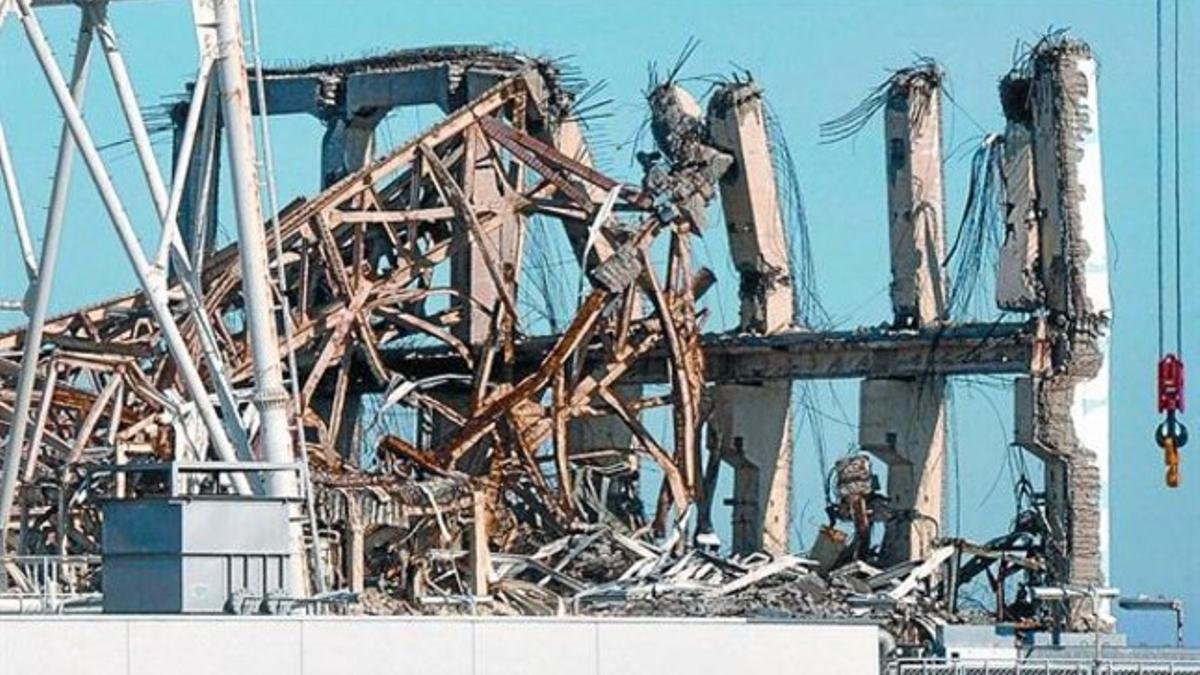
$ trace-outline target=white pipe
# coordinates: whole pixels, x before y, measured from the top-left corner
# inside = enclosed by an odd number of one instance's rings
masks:
[[[283,324],[294,420],[298,420],[303,413],[299,379],[299,371],[293,342],[294,328],[289,301],[287,296],[288,280],[283,251],[283,239],[279,219],[280,210],[269,121],[270,117],[265,89],[261,56],[261,45],[256,0],[250,0],[250,12],[254,59],[255,91],[258,105],[261,140],[266,169],[266,181],[273,234],[277,276],[276,280],[283,318]],[[305,442],[302,426],[297,422],[294,429],[302,470],[300,474],[304,489],[310,529],[314,534],[317,530],[313,492],[308,470],[309,464],[308,447]],[[319,543],[314,540],[310,553],[314,591],[318,594],[327,592]]]
[[[200,134],[198,155],[201,159],[199,170],[199,179],[195,185],[195,194],[189,196],[194,206],[189,215],[192,220],[192,240],[184,243],[189,249],[190,258],[193,262],[193,283],[196,288],[202,288],[202,271],[204,266],[208,224],[210,219],[211,195],[216,190],[217,172],[215,166],[219,157],[219,150],[216,146],[219,133],[217,102],[219,98],[218,87],[213,84],[208,91],[208,99],[204,104]]]
[[[22,352],[21,371],[18,378],[11,426],[6,447],[3,474],[0,480],[0,555],[7,552],[6,541],[35,382],[44,326],[48,310],[72,170],[75,144],[68,126],[65,122],[61,134],[38,274],[28,289],[26,303],[29,320]],[[85,93],[93,32],[89,15],[83,12],[72,69],[72,83],[70,89],[62,82],[63,95],[73,102],[82,101]],[[4,570],[0,567],[0,579],[4,578]]]
[[[158,213],[163,216],[167,208],[168,196],[159,165],[155,156],[125,63],[116,40],[115,32],[107,14],[107,3],[85,5],[85,11],[90,13],[102,51],[109,67],[109,71],[146,181]]]
[[[207,57],[203,57],[197,76],[174,171],[169,201],[165,216],[165,222],[176,224],[183,193],[187,180],[201,115],[203,111],[213,65],[213,61]],[[171,237],[165,229],[155,259],[155,266],[165,270],[168,261],[173,239],[181,243],[177,225],[170,230]]]
[[[207,429],[215,451],[224,461],[236,461],[237,456],[208,395],[201,377],[190,357],[188,347],[168,306],[165,275],[151,266],[142,250],[133,227],[79,111],[57,66],[48,42],[27,0],[16,0],[26,35],[62,111],[72,134],[132,265],[162,332],[164,340]],[[252,492],[243,475],[234,478],[235,487],[241,494]]]
[[[161,271],[166,271],[167,260],[172,254],[180,272],[179,281],[196,321],[205,359],[220,403],[228,413],[220,417],[227,432],[244,459],[251,459],[248,435],[242,426],[210,323],[199,296],[198,286],[193,288],[193,276],[187,250],[179,233],[177,214],[186,172],[176,171],[171,193],[167,192],[149,137],[126,65],[104,5],[89,5],[87,9],[95,26],[120,104],[132,137],[143,172],[162,224],[162,232],[154,266]],[[183,156],[189,156],[212,64],[211,58],[203,56],[188,118],[189,138],[185,135]]]
[[[32,481],[34,477],[38,458],[40,454],[41,444],[45,431],[45,427],[52,404],[59,371],[55,361],[52,357],[47,365],[48,373],[42,391],[42,399],[39,404],[36,416],[34,429],[29,442],[30,447],[22,479],[27,482]]]
[[[3,178],[23,260],[25,264],[27,280],[31,281],[36,278],[37,262],[29,232],[15,170],[2,123],[0,123],[0,174]]]
[[[205,362],[208,367],[214,388],[225,415],[221,418],[235,446],[244,460],[252,459],[249,437],[237,413],[237,406],[226,373],[226,365],[221,355],[216,337],[200,296],[202,282],[200,270],[189,266],[186,249],[179,234],[177,219],[191,156],[212,73],[213,59],[203,55],[185,124],[185,131],[173,177],[171,192],[163,219],[164,228],[153,267],[165,272],[170,254],[175,253],[174,261],[179,268],[178,281],[186,296],[194,316]]]
[[[278,339],[270,294],[269,270],[260,196],[245,57],[243,49],[240,8],[238,0],[215,0],[222,109],[228,137],[228,153],[238,227],[244,309],[254,368],[255,384],[254,400],[262,422],[262,444],[266,462],[295,463],[288,421],[289,396],[283,385]],[[287,571],[293,593],[306,596],[303,531],[294,517],[291,526],[291,554]],[[297,478],[290,472],[271,472],[267,477],[268,495],[293,498],[300,496]]]
[[[288,395],[284,388],[270,292],[269,273],[260,199],[245,60],[242,45],[239,3],[235,0],[216,0],[221,97],[228,142],[228,152],[238,226],[242,284],[247,329],[251,346],[255,380],[255,402],[262,418],[264,459],[271,462],[295,462],[287,418]],[[271,496],[297,497],[295,478],[284,472],[275,472],[268,480]]]
[[[80,613],[95,613],[100,611],[102,605],[103,597],[99,594],[71,597],[46,598],[36,597],[0,597],[0,614],[59,614],[74,610]]]

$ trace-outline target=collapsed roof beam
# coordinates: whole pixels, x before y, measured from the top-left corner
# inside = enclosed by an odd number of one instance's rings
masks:
[[[712,334],[701,337],[709,383],[787,380],[864,378],[885,375],[895,377],[1028,374],[1045,372],[1049,366],[1049,343],[1044,339],[1042,323],[1035,320],[1029,323],[970,323],[913,331],[897,331],[886,329],[812,332],[796,330],[761,336]],[[386,349],[382,355],[387,366],[412,377],[451,372],[466,372],[466,364],[445,350]],[[621,381],[628,383],[668,383],[666,351],[660,349],[651,352],[630,367]],[[556,336],[523,340],[516,344],[518,370],[535,368]]]

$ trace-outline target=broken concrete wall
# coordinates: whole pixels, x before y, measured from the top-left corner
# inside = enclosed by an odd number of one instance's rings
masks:
[[[996,284],[996,302],[1001,309],[1025,312],[1033,311],[1042,305],[1042,287],[1039,263],[1039,227],[1037,189],[1034,170],[1032,113],[1029,107],[1030,79],[1011,73],[1000,82],[1000,97],[1006,120],[1003,161],[1004,215],[1005,233],[998,260]]]
[[[1032,56],[1033,89],[1031,95],[1035,140],[1034,153],[1038,192],[1042,204],[1041,243],[1042,279],[1051,316],[1054,375],[1036,382],[1037,444],[1058,458],[1048,463],[1046,480],[1055,520],[1063,524],[1062,557],[1055,562],[1066,583],[1101,584],[1107,579],[1108,519],[1109,410],[1108,329],[1111,308],[1106,247],[1106,228],[1098,128],[1097,67],[1087,44],[1066,38],[1051,38],[1037,45]]]
[[[1065,39],[1059,42],[1045,43],[1034,56],[1032,101],[1038,192],[1045,221],[1041,237],[1042,275],[1049,309],[1075,319],[1108,311],[1106,247],[1096,88],[1096,64],[1086,43]],[[1088,286],[1089,271],[1094,286],[1104,281],[1104,288]]]

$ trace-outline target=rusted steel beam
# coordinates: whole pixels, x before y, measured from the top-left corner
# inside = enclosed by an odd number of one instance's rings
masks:
[[[479,250],[489,275],[503,305],[515,322],[518,316],[516,301],[512,296],[496,257],[496,252],[492,251],[475,212],[475,206],[471,203],[446,166],[429,145],[423,143],[419,146],[423,156],[431,170],[436,182],[444,191],[445,197],[458,218],[467,229]]]

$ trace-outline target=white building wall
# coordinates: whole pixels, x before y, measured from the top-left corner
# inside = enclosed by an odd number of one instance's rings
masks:
[[[696,619],[480,618],[376,617],[260,617],[0,616],[0,675],[33,675],[67,673],[87,675],[227,675],[246,672],[256,675],[373,675],[631,675],[797,673],[808,675],[876,675],[878,671],[878,630],[874,625],[765,622]]]

